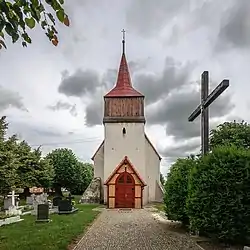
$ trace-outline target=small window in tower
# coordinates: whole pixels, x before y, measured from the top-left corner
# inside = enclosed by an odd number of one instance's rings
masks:
[[[124,136],[126,133],[126,128],[123,128],[122,132]]]

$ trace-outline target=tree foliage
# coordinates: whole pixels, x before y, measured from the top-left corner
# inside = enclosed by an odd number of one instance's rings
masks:
[[[59,21],[63,23],[67,26],[69,26],[69,19],[62,6],[64,4],[64,0],[14,0],[12,1],[0,0],[0,48],[5,47],[6,49],[5,39],[5,35],[11,37],[13,43],[17,42],[18,40],[22,40],[22,45],[25,47],[32,42],[30,35],[28,33],[27,29],[33,29],[36,25],[41,27],[44,31],[49,40],[56,46],[58,43],[57,31],[55,27],[56,25],[56,21],[54,16],[56,16]]]
[[[73,193],[82,193],[86,188],[92,179],[93,177],[93,170],[91,169],[89,164],[84,164],[78,161],[77,158],[71,149],[63,148],[54,150],[46,156],[46,160],[47,158],[53,166],[55,171],[54,186],[58,195],[62,195],[61,188],[65,188],[69,189]]]
[[[93,165],[89,163],[78,162],[78,172],[79,170],[78,178],[75,182],[75,185],[71,187],[71,192],[78,195],[82,194],[89,185],[94,175],[93,169]]]
[[[192,230],[207,234],[226,241],[237,241],[246,242],[248,236],[250,232],[250,172],[250,151],[234,146],[229,147],[225,146],[215,148],[213,152],[201,158],[192,170],[190,176],[188,191],[187,210],[190,222],[190,227]]]
[[[52,181],[54,176],[54,172],[52,167],[49,162],[42,158],[40,149],[32,150],[30,146],[24,141],[20,142],[18,141],[16,136],[14,135],[7,139],[5,137],[8,126],[5,116],[0,119],[0,194],[6,194],[12,189],[21,187],[22,188],[36,186],[51,187]]]
[[[162,173],[160,173],[160,181],[163,186],[164,186],[165,182],[165,179]]]
[[[167,180],[165,184],[165,195],[164,200],[166,207],[166,214],[170,220],[175,220],[180,221],[187,225],[188,221],[188,217],[186,213],[186,201],[188,189],[188,179],[189,173],[196,163],[195,159],[188,158],[186,159],[179,159],[173,164],[167,177]]]
[[[211,131],[210,136],[210,149],[212,150],[218,146],[226,145],[227,146],[234,145],[237,147],[248,149],[250,148],[250,125],[243,121],[239,123],[235,121],[233,122],[226,122],[217,126],[217,128]]]

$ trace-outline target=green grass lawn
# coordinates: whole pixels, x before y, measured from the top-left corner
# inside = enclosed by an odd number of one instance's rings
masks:
[[[161,211],[165,212],[165,204],[163,203],[156,203],[154,206],[160,211]]]
[[[50,215],[51,222],[47,223],[35,223],[35,216],[29,215],[23,216],[23,221],[21,222],[0,227],[0,250],[62,250],[67,249],[67,247],[77,236],[81,235],[84,231],[93,221],[97,216],[99,212],[91,210],[98,205],[75,205],[80,209],[76,213],[69,215],[60,215],[54,214]]]

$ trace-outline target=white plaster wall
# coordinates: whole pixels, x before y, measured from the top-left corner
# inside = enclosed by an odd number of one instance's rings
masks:
[[[105,127],[104,156],[104,182],[123,159],[126,155],[127,156],[143,180],[146,182],[147,176],[145,164],[145,146],[144,123],[107,123],[103,126]],[[126,128],[126,133],[127,134],[123,135],[123,128]],[[147,197],[145,197],[145,203],[147,203]],[[104,193],[105,198],[105,192]],[[106,201],[106,199],[103,200]]]
[[[104,143],[99,149],[96,154],[94,158],[94,177],[100,177],[101,179],[102,187],[101,192],[102,200],[104,200],[104,185],[103,187],[104,179]]]
[[[148,190],[149,188],[148,197],[148,202],[153,202],[158,200],[160,198],[156,197],[156,192],[158,188],[156,185],[157,181],[160,181],[160,160],[158,156],[146,138],[145,137],[146,156],[146,164],[147,178]]]
[[[94,158],[94,177],[100,177],[103,183],[104,181],[104,143],[99,149],[96,154]]]

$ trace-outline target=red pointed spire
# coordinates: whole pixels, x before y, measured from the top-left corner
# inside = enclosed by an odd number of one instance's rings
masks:
[[[137,97],[143,96],[143,95],[132,87],[132,85],[129,71],[128,66],[126,59],[125,52],[125,38],[124,36],[125,32],[123,29],[123,41],[122,39],[123,47],[123,51],[120,64],[116,86],[109,92],[104,96],[107,97],[127,97],[132,96],[134,97],[139,96]]]

